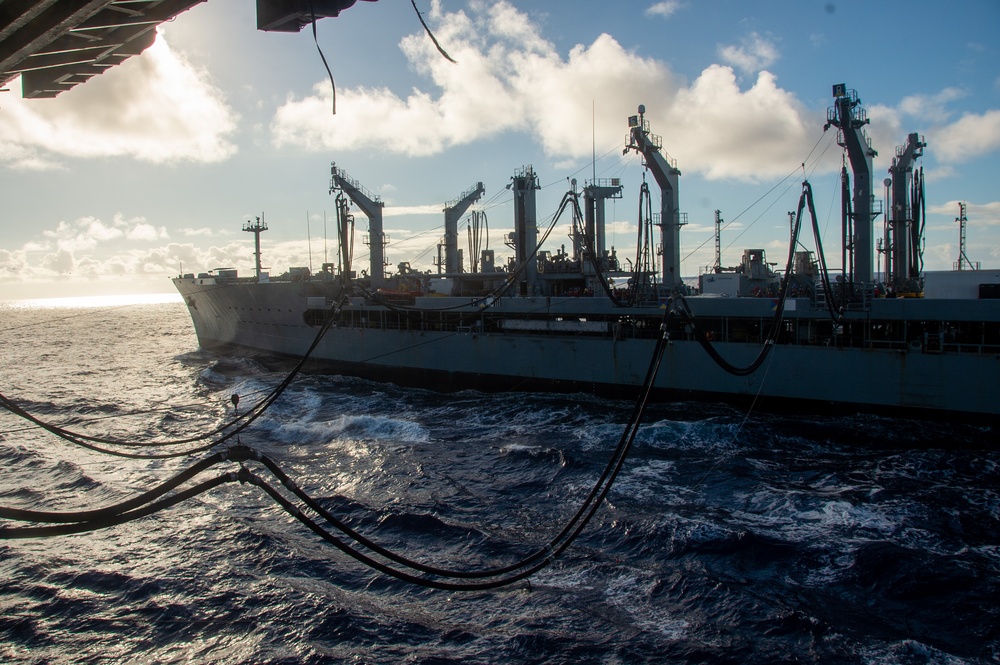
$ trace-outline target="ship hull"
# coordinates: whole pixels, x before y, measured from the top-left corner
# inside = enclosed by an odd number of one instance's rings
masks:
[[[467,389],[585,392],[611,396],[635,396],[642,385],[653,354],[656,331],[621,333],[620,323],[594,322],[613,309],[605,298],[566,299],[555,305],[547,298],[527,298],[491,303],[490,316],[509,322],[501,330],[478,318],[472,306],[463,325],[435,324],[433,316],[416,320],[414,313],[359,304],[345,307],[351,315],[337,322],[322,337],[310,358],[332,372],[441,390]],[[747,376],[735,376],[722,369],[690,334],[672,334],[654,382],[654,398],[722,401],[774,411],[876,412],[894,416],[939,417],[992,422],[1000,420],[997,390],[1000,386],[1000,353],[991,353],[985,345],[935,345],[925,336],[902,344],[843,346],[818,337],[775,345],[761,366]],[[249,351],[277,356],[302,357],[317,336],[321,318],[336,297],[334,286],[312,283],[217,285],[177,279],[175,283],[187,302],[201,346],[218,351]],[[763,348],[759,340],[715,341],[713,346],[724,359],[737,367],[751,364]],[[737,303],[746,311],[738,318],[718,324],[733,329],[740,321],[766,320],[770,303]],[[653,327],[662,312],[653,307],[633,319],[632,328]],[[701,308],[707,321],[717,308],[736,306],[717,299]],[[905,302],[887,305],[906,321]],[[797,321],[798,330],[814,330],[812,319]],[[447,299],[441,300],[437,311],[446,311]],[[538,308],[546,308],[546,318],[538,318]],[[760,310],[759,320],[745,314]],[[535,318],[521,318],[530,310]]]

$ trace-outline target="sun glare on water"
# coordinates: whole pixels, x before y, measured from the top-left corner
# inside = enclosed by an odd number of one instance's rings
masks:
[[[36,308],[89,308],[112,307],[134,305],[148,305],[179,302],[183,301],[179,293],[156,293],[154,294],[135,294],[88,296],[30,299],[11,301],[5,304],[10,306]]]

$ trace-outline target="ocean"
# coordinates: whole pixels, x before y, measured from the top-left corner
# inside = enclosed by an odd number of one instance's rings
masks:
[[[0,661],[7,663],[829,663],[1000,663],[1000,450],[995,432],[985,427],[862,416],[776,416],[706,403],[651,404],[620,474],[586,529],[552,564],[509,586],[484,590],[434,590],[388,576],[350,558],[285,511],[258,485],[230,481],[135,521],[75,534],[0,540]],[[384,546],[430,565],[469,570],[503,566],[549,541],[575,513],[601,474],[634,406],[587,395],[440,393],[309,372],[298,377],[268,410],[239,435],[239,442],[264,454],[339,520]],[[175,297],[151,301],[37,301],[0,304],[0,393],[40,419],[89,435],[146,442],[206,433],[234,419],[233,393],[243,413],[283,380],[286,368],[258,358],[225,357],[200,350],[185,308]],[[211,450],[168,460],[112,457],[69,442],[0,409],[0,507],[55,511],[91,510],[133,498],[210,455]],[[267,469],[251,460],[245,468],[279,486]],[[27,524],[0,519],[1,536]],[[241,467],[225,461],[198,479]]]

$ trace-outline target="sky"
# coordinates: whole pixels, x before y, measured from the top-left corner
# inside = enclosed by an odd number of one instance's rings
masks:
[[[681,234],[682,274],[694,277],[714,262],[714,210],[722,216],[722,265],[738,265],[744,248],[765,248],[770,261],[783,263],[788,243],[788,211],[795,210],[804,178],[811,182],[829,265],[840,266],[839,172],[843,155],[834,130],[823,131],[834,83],[856,90],[871,122],[865,129],[875,149],[875,196],[880,201],[890,160],[911,131],[923,135],[927,213],[926,269],[950,270],[958,257],[960,201],[967,203],[967,257],[988,269],[1000,266],[1000,5],[996,0],[931,1],[701,0],[418,0],[426,22],[457,65],[438,54],[407,0],[364,2],[317,24],[318,43],[333,73],[336,98],[310,29],[294,34],[258,32],[253,0],[208,0],[162,26],[148,51],[52,100],[22,100],[17,79],[0,96],[0,299],[171,292],[170,276],[224,267],[253,272],[253,235],[242,231],[243,223],[261,215],[270,229],[262,235],[263,263],[275,275],[292,266],[318,266],[336,256],[333,197],[329,193],[331,161],[384,200],[388,261],[434,271],[445,205],[481,180],[487,191],[475,209],[486,213],[498,264],[511,252],[502,241],[514,222],[508,183],[515,172],[530,164],[539,178],[538,217],[544,228],[575,179],[622,178],[623,197],[607,203],[608,241],[622,259],[633,254],[644,170],[638,155],[623,155],[630,115],[643,103],[651,129],[680,170],[680,206],[688,221]],[[367,221],[358,210],[355,262],[367,261]],[[571,244],[567,217],[560,220],[543,250]],[[467,245],[463,219],[459,247]],[[802,245],[815,249],[810,233]]]

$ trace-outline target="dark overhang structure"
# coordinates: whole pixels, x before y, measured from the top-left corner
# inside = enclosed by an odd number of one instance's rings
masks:
[[[23,98],[49,98],[84,82],[148,48],[154,42],[156,26],[207,0],[0,0],[0,87],[20,75]],[[257,0],[258,30],[296,32],[315,19],[337,16],[341,11],[354,5],[357,0]]]

